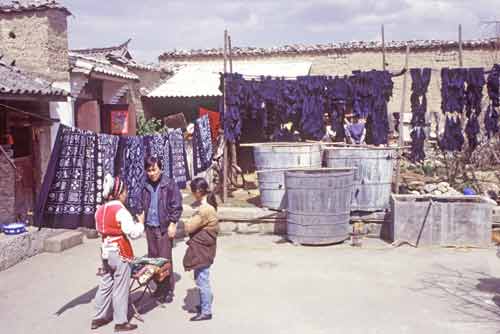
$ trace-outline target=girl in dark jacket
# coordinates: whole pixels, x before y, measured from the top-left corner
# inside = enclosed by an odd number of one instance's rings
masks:
[[[190,238],[187,243],[188,247],[183,262],[185,271],[194,270],[195,281],[200,293],[200,306],[197,315],[190,319],[190,321],[196,321],[209,320],[213,317],[211,308],[213,299],[213,295],[210,287],[209,276],[210,267],[213,264],[216,253],[216,242],[218,231],[217,202],[216,203],[215,195],[208,190],[208,184],[206,180],[202,178],[195,178],[191,183],[191,190],[196,201],[193,205],[196,209],[195,213],[185,225],[185,230]]]

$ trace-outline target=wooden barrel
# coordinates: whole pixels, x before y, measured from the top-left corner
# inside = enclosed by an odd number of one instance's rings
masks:
[[[311,167],[320,168],[322,164],[322,156],[321,145],[313,143],[265,143],[254,147],[254,158],[257,171],[258,170],[280,169],[297,168],[306,168]]]
[[[325,148],[324,153],[327,167],[332,168],[356,167],[354,183],[355,181],[355,186],[352,199],[352,211],[379,211],[389,208],[390,204],[391,189],[393,173],[393,166],[395,155],[395,151],[390,148],[366,148],[344,147],[337,147],[333,148]]]
[[[298,171],[285,171],[285,177],[287,208],[287,238],[294,243],[317,245],[344,242],[349,236],[349,226],[354,175],[354,170],[349,168],[338,169],[334,168],[326,168],[324,169],[314,169]]]

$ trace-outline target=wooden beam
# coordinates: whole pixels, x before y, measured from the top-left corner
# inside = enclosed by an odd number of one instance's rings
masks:
[[[409,59],[410,48],[407,43],[406,49],[405,62],[405,67],[406,71],[403,78],[403,83],[401,105],[400,111],[399,128],[399,146],[404,148],[404,117],[406,104],[407,86],[408,75]],[[395,193],[399,193],[400,180],[402,151],[398,151],[397,157],[395,189]]]
[[[40,95],[33,95],[25,94],[21,95],[11,94],[0,94],[0,100],[17,101],[34,101],[55,102],[66,102],[69,96],[54,96],[48,95],[50,96]]]
[[[59,119],[55,119],[49,118],[29,112],[24,111],[20,109],[0,103],[0,111],[7,112],[12,112],[17,113],[34,118],[40,120],[48,122],[51,124],[60,122],[60,120]]]

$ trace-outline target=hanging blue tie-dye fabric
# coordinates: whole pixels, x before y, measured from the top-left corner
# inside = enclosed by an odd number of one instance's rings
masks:
[[[485,115],[484,122],[486,133],[489,139],[493,138],[494,136],[500,132],[499,119],[499,114],[495,108],[491,105],[489,105]]]
[[[97,134],[97,177],[96,181],[97,193],[97,203],[100,204],[104,201],[102,199],[103,181],[105,175],[109,174],[114,176],[115,172],[115,158],[117,153],[118,147],[119,137],[117,136],[105,134]]]
[[[130,211],[134,214],[138,214],[142,210],[141,199],[141,194],[146,180],[146,176],[144,170],[145,149],[142,137],[131,136],[129,137],[120,137],[119,148],[119,173],[125,181],[128,191],[127,203],[126,204]]]
[[[184,141],[183,134],[181,129],[174,129],[169,134],[170,155],[171,167],[171,174],[173,178],[177,184],[179,188],[184,189],[186,188],[186,183],[190,178],[188,168],[186,153],[184,145]]]
[[[61,228],[74,229],[78,227],[94,228],[94,215],[97,205],[100,201],[101,192],[97,188],[97,179],[101,177],[98,169],[102,172],[102,165],[98,168],[98,138],[96,134],[88,131],[61,126],[61,135],[57,136],[63,141],[57,159],[54,176],[49,189],[45,205],[45,220],[41,225],[54,228]]]
[[[170,149],[168,137],[168,134],[165,133],[163,134],[148,135],[143,137],[145,149],[146,156],[155,156],[161,161],[162,165],[163,172],[169,177],[171,177],[170,172]]]
[[[410,135],[412,140],[410,159],[414,162],[422,162],[425,158],[424,144],[426,137],[424,130],[425,125],[426,125],[427,99],[426,95],[431,78],[431,68],[425,68],[423,69],[411,69],[410,73],[412,80],[411,108],[412,114],[412,118],[411,122],[412,128]]]
[[[210,122],[207,114],[197,119],[195,123],[195,128],[193,138],[193,161],[194,173],[195,175],[204,171],[208,169],[212,164],[213,150],[210,131]]]
[[[490,72],[489,76],[488,74],[487,85],[488,95],[490,99],[492,105],[496,108],[500,106],[500,64],[495,64]]]

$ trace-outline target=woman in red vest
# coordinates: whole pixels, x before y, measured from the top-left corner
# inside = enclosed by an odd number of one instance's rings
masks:
[[[95,299],[97,312],[91,323],[91,329],[96,329],[110,322],[112,307],[113,311],[112,317],[115,323],[115,331],[128,331],[136,329],[137,325],[129,323],[127,316],[129,291],[131,276],[130,262],[134,257],[133,251],[129,238],[136,239],[140,237],[144,230],[144,215],[138,216],[138,223],[135,222],[131,214],[124,205],[126,201],[128,192],[124,182],[118,177],[113,177],[109,174],[104,178],[103,195],[107,202],[98,208],[95,215],[96,228],[102,237],[102,257],[105,273],[102,278]]]

